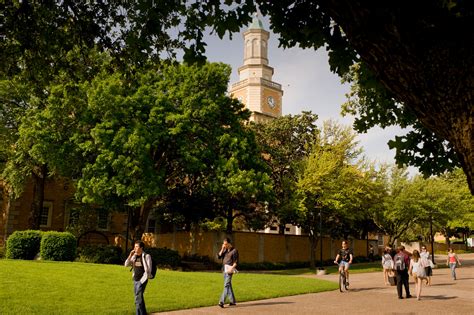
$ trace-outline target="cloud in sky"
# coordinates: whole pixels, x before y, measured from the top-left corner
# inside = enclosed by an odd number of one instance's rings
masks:
[[[274,68],[273,81],[281,84],[284,92],[283,99],[283,114],[298,114],[304,111],[311,111],[319,115],[319,125],[325,120],[332,119],[346,125],[351,125],[354,118],[340,116],[340,107],[346,100],[345,94],[350,90],[349,84],[343,85],[340,78],[330,71],[327,53],[323,47],[317,50],[309,49],[304,50],[297,47],[286,49],[278,47],[278,37],[270,31],[269,50],[268,49],[269,65]],[[209,35],[206,39],[207,45],[206,54],[210,62],[221,62],[231,65],[232,71],[230,83],[234,83],[238,81],[237,69],[243,64],[243,39],[241,34],[233,34],[232,40],[225,38],[221,40],[217,36]],[[396,135],[401,135],[406,132],[398,127],[394,127],[383,129],[377,127],[369,130],[368,133],[359,135],[358,139],[363,148],[367,157],[378,162],[394,163],[395,151],[388,148],[387,142]],[[412,168],[410,173],[415,173]],[[264,23],[267,29],[268,23]]]

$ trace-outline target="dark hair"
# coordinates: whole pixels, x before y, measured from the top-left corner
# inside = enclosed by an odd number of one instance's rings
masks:
[[[144,242],[140,240],[136,240],[135,243],[135,244],[139,244],[139,247],[143,249],[145,248],[145,246]]]
[[[228,237],[226,237],[226,239],[225,237],[223,241],[228,242],[226,243],[232,244],[232,242],[230,238]]]

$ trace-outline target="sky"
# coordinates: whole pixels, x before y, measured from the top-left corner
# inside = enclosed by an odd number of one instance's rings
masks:
[[[268,56],[270,66],[274,68],[273,81],[281,84],[284,92],[283,99],[283,114],[299,114],[303,111],[311,111],[319,116],[318,126],[325,120],[332,119],[346,125],[352,125],[353,117],[349,116],[344,117],[340,116],[341,106],[346,100],[346,94],[350,89],[349,85],[341,83],[341,79],[335,74],[330,71],[327,52],[324,48],[303,50],[297,47],[289,49],[278,47],[278,37],[269,30],[269,23],[264,21],[264,28],[270,32]],[[228,64],[232,67],[231,84],[239,81],[237,69],[243,64],[244,46],[242,32],[240,34],[234,33],[231,41],[226,34],[225,39],[220,39],[215,35],[208,35],[205,40],[207,44],[206,53],[208,60],[212,62],[222,62]],[[394,163],[395,150],[389,150],[387,142],[396,135],[400,135],[405,132],[399,127],[392,127],[383,129],[377,127],[371,129],[365,134],[358,135],[358,140],[368,158],[379,163]]]

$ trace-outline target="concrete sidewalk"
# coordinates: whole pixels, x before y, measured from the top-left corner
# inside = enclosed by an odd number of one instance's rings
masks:
[[[399,300],[396,291],[396,287],[388,287],[383,285],[382,272],[350,275],[350,291],[343,293],[336,291],[318,293],[239,303],[235,306],[222,309],[216,306],[170,312],[158,313],[171,315],[192,314],[338,314],[455,314],[474,314],[474,254],[459,255],[464,265],[457,269],[458,280],[452,281],[449,268],[435,269],[432,281],[432,286],[423,286],[420,301],[415,300],[415,284],[410,278],[410,291],[414,298]],[[318,278],[337,282],[337,275],[311,276],[307,277]],[[438,256],[436,260],[439,265],[445,262],[445,256]],[[220,292],[216,292],[216,300]]]

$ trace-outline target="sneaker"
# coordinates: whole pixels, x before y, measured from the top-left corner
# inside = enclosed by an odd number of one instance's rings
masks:
[[[349,285],[349,282],[347,280],[346,282],[346,287],[350,286]]]
[[[229,303],[229,306],[236,306],[236,303]]]
[[[224,303],[221,302],[217,305],[219,305],[219,307],[224,308]]]
[[[398,299],[403,299],[403,297],[401,296],[399,296]]]
[[[412,295],[407,295],[406,298],[412,298]]]

